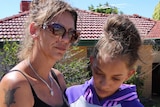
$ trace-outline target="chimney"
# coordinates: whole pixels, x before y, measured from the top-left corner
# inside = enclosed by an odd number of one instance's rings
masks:
[[[31,0],[21,0],[20,7],[20,12],[30,11],[29,10],[29,8]]]

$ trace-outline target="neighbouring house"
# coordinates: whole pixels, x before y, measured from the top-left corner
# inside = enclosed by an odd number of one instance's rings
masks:
[[[160,66],[157,67],[156,70],[152,70],[154,66],[159,64],[160,62],[160,55],[159,51],[153,51],[153,49],[152,45],[150,45],[147,43],[159,41],[160,37],[160,23],[159,21],[155,21],[149,18],[146,18],[135,14],[133,15],[126,15],[126,17],[129,17],[134,23],[138,29],[140,33],[141,37],[145,42],[146,44],[145,44],[141,47],[140,54],[144,63],[140,62],[137,62],[138,65],[141,66],[141,71],[143,74],[139,76],[145,77],[144,82],[144,88],[143,95],[148,98],[152,97],[152,93],[156,93],[160,91],[160,85],[159,81],[160,75],[155,75],[158,73],[160,74]],[[84,10],[77,9],[78,15],[79,13],[77,28],[82,31],[81,32],[80,40],[78,46],[79,48],[84,50],[82,56],[84,56],[88,57],[94,45],[102,34],[102,27],[106,19],[109,15],[110,14],[105,14],[92,12]],[[4,47],[3,46],[3,41],[6,39],[13,41],[20,41],[23,36],[24,23],[26,18],[27,18],[29,7],[30,1],[24,1],[22,0],[20,4],[20,11],[18,14],[4,18],[5,19],[0,19],[0,48]],[[156,76],[155,78],[153,77]]]

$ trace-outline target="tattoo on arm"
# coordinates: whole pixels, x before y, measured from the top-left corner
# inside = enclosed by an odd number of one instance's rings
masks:
[[[10,105],[16,103],[15,100],[14,95],[17,89],[21,87],[18,87],[7,91],[5,91],[5,105],[6,103],[7,107],[10,107]]]

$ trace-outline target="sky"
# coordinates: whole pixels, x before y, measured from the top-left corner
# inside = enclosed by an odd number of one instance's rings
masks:
[[[153,13],[156,5],[157,5],[160,0],[65,0],[74,7],[84,10],[88,10],[88,7],[92,5],[96,8],[99,4],[106,4],[107,1],[109,4],[109,5],[117,7],[120,12],[121,10],[124,14],[129,15],[137,14],[144,17],[148,18],[152,18]],[[20,10],[20,1],[22,0],[1,0],[0,7],[0,19],[4,19],[3,18],[18,14]]]

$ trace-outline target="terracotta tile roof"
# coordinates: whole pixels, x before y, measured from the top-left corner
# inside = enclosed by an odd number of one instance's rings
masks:
[[[78,20],[78,27],[81,31],[81,40],[95,40],[95,39],[97,40],[100,36],[102,33],[102,27],[108,15],[104,14],[95,13],[81,10],[77,10],[78,12],[79,17]]]
[[[79,24],[82,24],[80,25],[82,26],[78,25],[78,27],[81,27],[82,32],[81,38],[82,40],[86,40],[87,38],[87,40],[98,39],[99,37],[102,33],[102,27],[105,21],[109,15],[110,14],[105,14],[92,12],[83,10],[77,10],[80,17],[79,20]],[[147,35],[149,33],[156,23],[157,22],[151,19],[147,18],[134,14],[134,15],[130,16],[132,15],[126,15],[126,17],[129,17],[131,19],[138,29],[141,35],[141,37],[145,39],[145,38]]]
[[[149,33],[149,31],[150,33],[152,29],[155,25],[156,23],[157,22],[149,18],[147,18],[134,14],[133,16],[129,16],[129,17],[133,22],[138,29],[142,39],[146,39],[146,38]]]
[[[160,21],[157,21],[155,25],[146,37],[146,39],[160,39]]]
[[[97,13],[88,11],[82,10],[77,9],[77,11],[79,15],[78,20],[78,24],[77,28],[81,30],[81,35],[80,39],[83,40],[96,40],[101,36],[102,32],[102,27],[105,21],[108,16],[108,14]],[[23,28],[24,22],[28,14],[28,12],[26,11],[13,16],[8,17],[0,20],[0,41],[3,41],[3,39],[11,39],[15,41],[20,40],[23,36]],[[153,37],[158,34],[154,33],[151,33],[149,37],[148,34],[154,26],[156,23],[156,21],[137,15],[126,15],[126,17],[128,17],[134,22],[140,33],[142,38],[146,38]],[[159,26],[160,26],[160,24],[156,25]],[[155,30],[156,32],[156,27]],[[159,37],[160,39],[160,36]]]
[[[0,41],[3,41],[5,39],[11,39],[13,41],[17,41],[21,40],[23,36],[24,22],[27,16],[28,12],[22,12],[24,13],[20,13],[16,15],[8,17],[5,18],[0,20]]]

